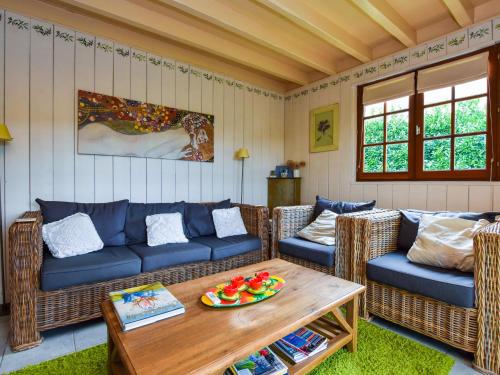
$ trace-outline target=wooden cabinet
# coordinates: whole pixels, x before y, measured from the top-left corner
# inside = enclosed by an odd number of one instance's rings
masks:
[[[285,206],[300,205],[301,187],[301,178],[268,178],[268,206],[271,216],[273,208],[280,206]]]

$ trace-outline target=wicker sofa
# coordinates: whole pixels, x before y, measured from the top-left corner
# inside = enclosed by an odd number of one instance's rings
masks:
[[[398,236],[401,219],[401,212],[389,210],[374,210],[374,211],[343,215],[337,219],[336,275],[367,286],[367,291],[360,301],[360,314],[366,318],[372,314],[406,327],[455,347],[475,354],[474,366],[486,373],[500,373],[500,222],[495,222],[481,229],[474,237],[475,264],[474,275],[469,277],[473,290],[471,306],[467,307],[445,302],[451,295],[441,295],[440,299],[429,297],[434,291],[425,295],[409,291],[394,285],[373,280],[373,270],[385,260],[398,260]],[[401,263],[401,269],[393,269],[393,273],[406,272],[416,265],[407,266]],[[423,266],[423,272],[432,272],[439,280],[438,270]],[[420,287],[429,280],[421,280],[417,286]],[[447,275],[452,280],[461,280],[453,275]],[[400,283],[395,276],[391,284]],[[464,299],[463,295],[458,294],[454,298]],[[466,291],[463,286],[458,285],[459,290]]]
[[[10,259],[9,264],[9,283],[11,314],[10,345],[14,351],[28,349],[39,345],[41,341],[40,332],[50,329],[84,321],[101,316],[100,304],[107,296],[110,291],[158,281],[167,285],[181,282],[259,262],[269,258],[269,230],[268,209],[262,206],[242,205],[234,205],[240,207],[243,220],[249,234],[259,238],[260,242],[258,250],[250,249],[245,252],[232,250],[233,255],[227,253],[211,260],[198,261],[173,265],[148,272],[141,272],[131,276],[98,282],[76,285],[54,290],[43,290],[41,284],[41,276],[44,259],[49,256],[44,248],[41,233],[43,219],[40,211],[27,212],[17,221],[11,225],[9,232]],[[214,253],[214,249],[208,251]],[[74,258],[87,256],[83,255]]]

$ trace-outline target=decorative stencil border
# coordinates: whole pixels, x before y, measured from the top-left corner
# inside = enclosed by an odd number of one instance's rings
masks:
[[[396,53],[390,56],[386,56],[359,66],[333,76],[287,92],[284,98],[285,101],[297,99],[310,93],[315,93],[324,88],[347,84],[351,86],[358,83],[366,83],[382,77],[386,77],[423,66],[429,63],[443,60],[479,49],[500,41],[500,16],[461,29],[445,35],[439,38]]]

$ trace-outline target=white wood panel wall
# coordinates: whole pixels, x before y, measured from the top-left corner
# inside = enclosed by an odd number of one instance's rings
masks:
[[[452,36],[446,36],[374,61],[300,88],[288,92],[285,97],[284,113],[285,135],[284,152],[285,158],[308,163],[302,171],[302,203],[313,203],[317,194],[333,199],[358,201],[376,199],[378,208],[408,208],[434,210],[479,211],[500,210],[500,182],[472,181],[462,182],[458,181],[416,182],[381,182],[359,183],[355,181],[356,163],[356,92],[358,83],[365,83],[451,57],[470,52],[494,43],[500,42],[500,34],[491,31],[500,28],[500,16],[492,20],[487,20],[453,33],[453,36],[460,34],[464,37],[459,48],[447,42]],[[309,154],[309,110],[333,103],[340,103],[340,114],[339,151]],[[477,38],[469,30],[479,28],[489,31],[482,36]],[[435,56],[431,56],[431,50],[446,51]],[[390,71],[383,71],[382,66],[390,66]]]
[[[102,202],[129,198],[133,202],[209,201],[230,198],[235,201],[240,200],[241,162],[235,159],[235,151],[243,145],[248,148],[251,158],[246,160],[244,203],[267,204],[267,184],[265,178],[271,169],[284,161],[284,101],[281,95],[176,61],[111,41],[13,13],[0,11],[0,121],[5,121],[14,137],[13,141],[0,146],[0,177],[2,182],[3,234],[13,221],[25,211],[38,208],[35,198],[88,202]],[[87,90],[207,113],[215,114],[215,163],[206,163],[114,156],[82,155],[77,154],[77,89]],[[8,252],[6,248],[5,260],[7,264]]]

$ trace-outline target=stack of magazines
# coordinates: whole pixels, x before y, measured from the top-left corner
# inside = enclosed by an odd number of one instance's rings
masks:
[[[108,293],[112,302],[122,328],[125,331],[143,326],[149,324],[184,313],[186,308],[159,282],[155,283]]]
[[[236,363],[225,371],[224,375],[284,375],[288,373],[288,368],[275,353],[273,353],[269,347],[265,347],[257,352],[253,353],[245,359]]]
[[[275,342],[274,347],[281,351],[285,355],[293,361],[293,362],[298,363],[326,349],[328,340],[327,338],[307,328],[303,327]]]

